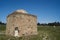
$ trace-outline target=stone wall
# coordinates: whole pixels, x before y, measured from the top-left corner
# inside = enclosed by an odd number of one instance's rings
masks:
[[[6,27],[7,25],[6,29],[6,33],[7,35],[11,35],[14,36],[15,28],[18,27],[18,29],[19,33],[18,31],[20,38],[22,36],[35,35],[37,34],[37,17],[33,15],[20,13],[16,12],[17,13],[13,13],[7,17],[7,23]]]

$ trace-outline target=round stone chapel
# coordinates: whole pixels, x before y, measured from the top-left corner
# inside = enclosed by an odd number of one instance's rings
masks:
[[[6,35],[15,36],[19,37],[32,35],[37,35],[37,16],[29,14],[27,14],[29,13],[24,10],[18,10],[14,12],[7,16],[7,20],[6,29]]]

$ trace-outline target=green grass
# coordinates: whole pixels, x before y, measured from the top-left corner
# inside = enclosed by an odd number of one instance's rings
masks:
[[[38,32],[44,31],[43,32],[47,34],[48,34],[48,35],[51,39],[52,40],[52,39],[55,40],[60,40],[60,26],[56,26],[55,28],[52,26],[47,26],[49,27],[45,26],[47,27],[38,27]]]
[[[0,40],[10,40],[8,39],[13,40],[46,40],[44,39],[49,40],[60,40],[60,26],[56,26],[55,28],[52,26],[39,26],[37,27],[38,29],[38,35],[34,35],[21,37],[17,38],[17,37],[8,36],[4,35],[5,34],[0,35]],[[2,27],[2,30],[0,27],[0,30],[4,31],[5,29],[5,27]]]
[[[0,25],[0,31],[5,31],[6,29],[6,25]]]

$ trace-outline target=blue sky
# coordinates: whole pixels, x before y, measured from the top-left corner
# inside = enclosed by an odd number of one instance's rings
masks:
[[[56,22],[54,21],[58,22],[59,21],[60,23],[60,1],[58,0],[0,0],[0,21],[7,23],[6,22],[6,17],[13,12],[19,9],[24,9],[25,10],[30,14],[36,15],[37,17],[37,22],[43,23]]]

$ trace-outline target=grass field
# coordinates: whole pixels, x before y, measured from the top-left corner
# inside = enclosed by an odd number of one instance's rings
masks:
[[[60,40],[60,26],[55,26],[57,27],[51,26],[40,26],[36,27],[38,28],[38,35],[34,35],[28,36],[17,38],[18,37],[7,36],[4,34],[0,34],[0,40]],[[6,28],[2,26],[6,26],[5,25],[1,26],[3,25],[0,25],[0,32],[4,31],[2,32],[4,32]]]

